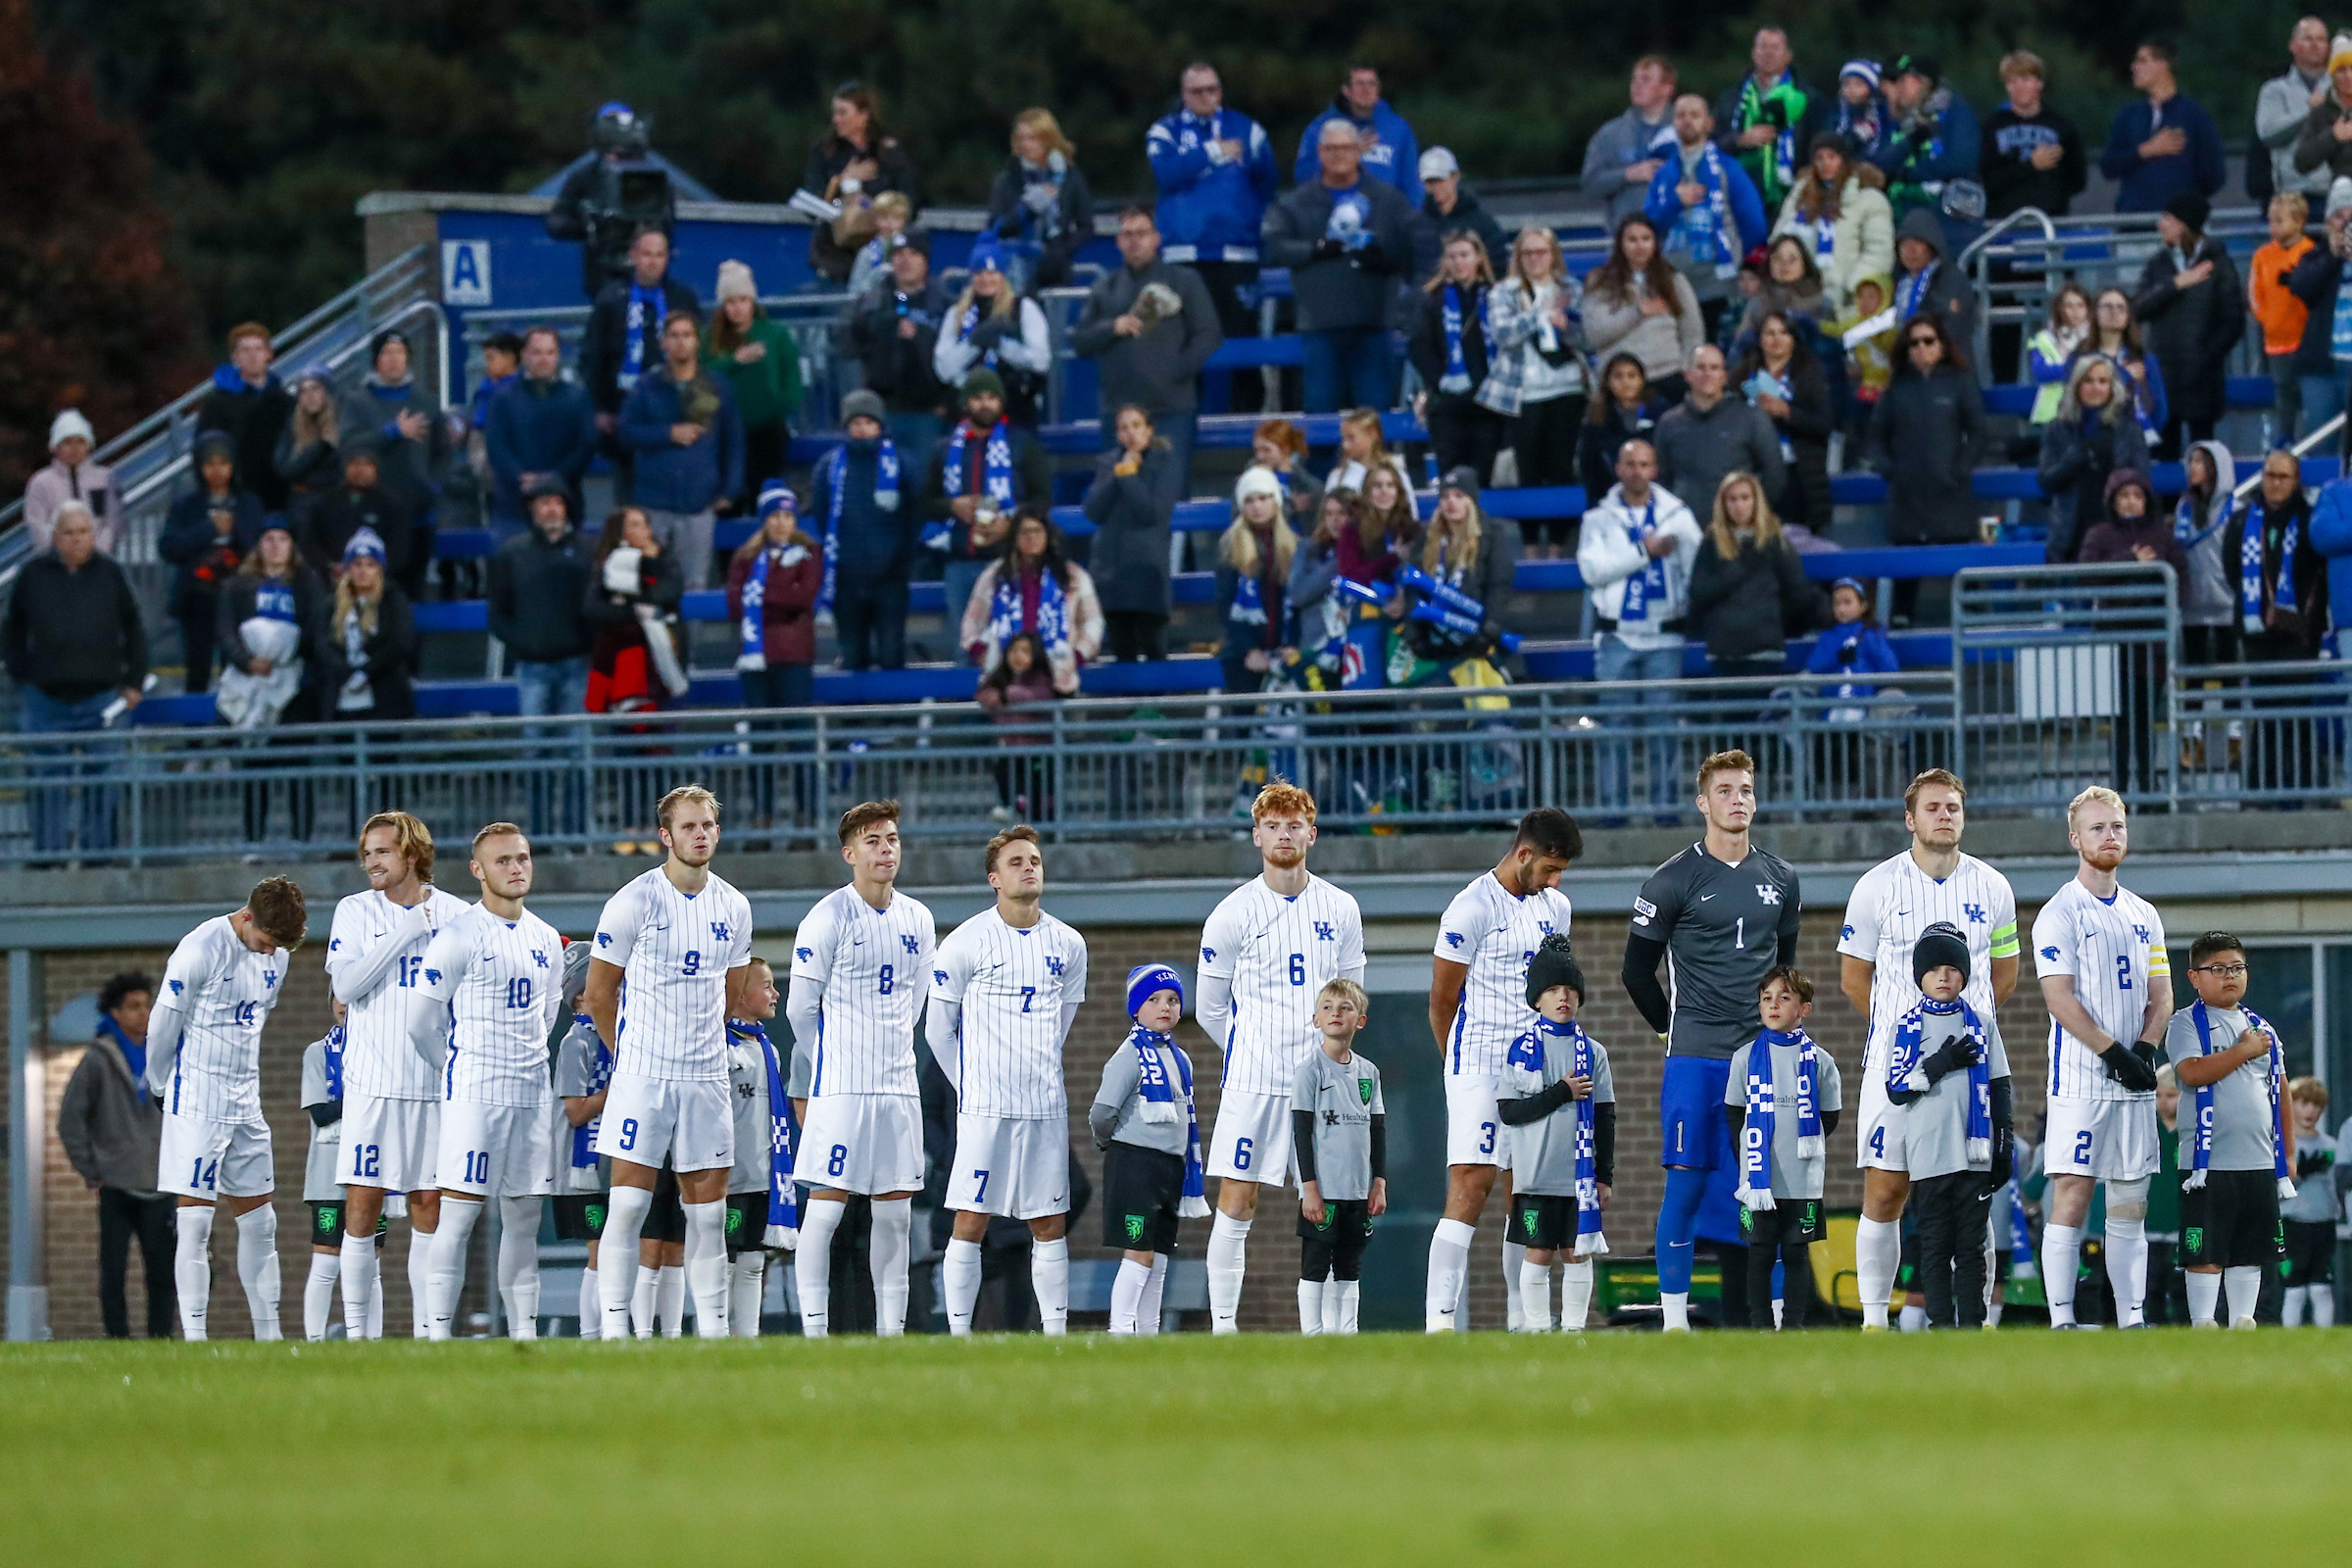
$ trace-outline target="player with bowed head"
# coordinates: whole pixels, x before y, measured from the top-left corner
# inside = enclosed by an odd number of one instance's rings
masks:
[[[794,1179],[811,1190],[802,1208],[796,1274],[804,1336],[820,1339],[829,1333],[831,1244],[853,1194],[871,1198],[870,1262],[879,1336],[903,1335],[907,1299],[912,1195],[923,1185],[925,1169],[913,1039],[938,947],[934,918],[927,906],[894,887],[902,863],[898,802],[881,800],[852,807],[841,818],[838,838],[853,880],[818,903],[797,929],[787,1015],[799,1051],[811,1041],[812,1073]]]
[[[1041,846],[1035,828],[1016,824],[989,840],[983,864],[996,906],[966,921],[937,946],[925,1034],[931,1051],[957,1097],[956,1151],[945,1200],[956,1218],[942,1267],[950,1334],[968,1337],[983,1272],[982,1244],[992,1215],[1026,1221],[1033,1237],[1032,1280],[1045,1335],[1066,1334],[1068,1306],[1069,1133],[1062,1046],[1086,991],[1087,946],[1078,933],[1039,907],[1045,880]]]
[[[1283,1184],[1293,1167],[1292,1094],[1306,1053],[1316,1050],[1315,1005],[1324,984],[1337,977],[1362,983],[1367,961],[1360,913],[1353,898],[1306,870],[1306,860],[1316,837],[1316,806],[1310,793],[1278,781],[1263,788],[1252,805],[1252,842],[1261,857],[1261,872],[1220,902],[1201,934],[1197,1021],[1224,1053],[1222,1086],[1205,1172],[1221,1181],[1206,1257],[1213,1334],[1237,1333],[1247,1244],[1262,1183]]]
[[[668,791],[656,809],[665,859],[617,891],[601,913],[583,1001],[601,1039],[613,1043],[614,1062],[593,1148],[612,1162],[612,1192],[599,1252],[604,1340],[626,1343],[642,1230],[664,1158],[673,1166],[687,1221],[685,1270],[701,1339],[726,1338],[730,1271],[724,1237],[726,1190],[733,1163],[733,1120],[725,1022],[750,973],[753,925],[748,900],[710,868],[720,838],[718,803],[707,788],[692,783]]]
[[[1455,1329],[1477,1222],[1508,1153],[1496,1104],[1497,1084],[1512,1042],[1530,1025],[1525,991],[1528,965],[1547,935],[1570,935],[1571,902],[1556,886],[1563,871],[1583,851],[1581,832],[1572,817],[1557,808],[1540,808],[1525,814],[1510,849],[1491,871],[1483,872],[1455,897],[1444,914],[1434,952],[1428,1004],[1430,1028],[1443,1056],[1447,1109],[1446,1136],[1447,1188],[1444,1213],[1431,1239],[1425,1303],[1426,1329],[1434,1334]],[[1506,1238],[1502,1249],[1509,1329],[1522,1328],[1518,1275],[1526,1248]]]

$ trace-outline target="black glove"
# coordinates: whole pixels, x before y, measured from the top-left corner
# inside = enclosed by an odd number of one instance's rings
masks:
[[[2334,1163],[2333,1151],[2322,1148],[2314,1151],[2298,1151],[2295,1175],[2299,1182],[2317,1173],[2328,1170]]]
[[[2099,1053],[2108,1077],[2120,1086],[2133,1093],[2153,1092],[2157,1086],[2155,1071],[2132,1050],[2118,1043]]]
[[[1347,248],[1343,242],[1330,236],[1326,236],[1317,242],[1313,249],[1312,256],[1315,261],[1326,261],[1339,259],[1347,255]]]
[[[1905,1108],[1925,1096],[1925,1091],[1917,1091],[1906,1089],[1889,1090],[1888,1100],[1891,1104]]]
[[[2006,1129],[1996,1129],[1993,1142],[1990,1167],[1987,1173],[1987,1191],[1996,1191],[2011,1179],[2015,1171],[2015,1146],[2013,1133]]]
[[[1945,1037],[1936,1050],[1921,1063],[1931,1087],[1952,1073],[1963,1070],[1975,1062],[1976,1053],[1973,1038],[1963,1033]]]
[[[967,339],[977,349],[985,351],[996,348],[1006,335],[1007,325],[1004,320],[992,317],[984,317],[974,326]]]
[[[2132,1054],[2143,1063],[2152,1081],[2165,1062],[2165,1054],[2159,1044],[2143,1040],[2134,1044]]]

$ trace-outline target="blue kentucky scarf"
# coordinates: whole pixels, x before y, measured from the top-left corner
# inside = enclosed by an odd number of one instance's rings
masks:
[[[147,1054],[143,1044],[130,1039],[112,1016],[102,1013],[99,1018],[98,1034],[112,1038],[122,1054],[142,1101],[147,1097],[144,1084]],[[330,1098],[340,1099],[340,1043],[343,1030],[338,1025],[329,1034],[328,1062]]]
[[[1033,627],[1023,625],[1022,571],[1009,555],[997,564],[1000,575],[990,604],[989,642],[1000,651],[1023,630],[1035,631],[1051,658],[1068,653],[1070,645],[1067,602],[1062,584],[1051,570],[1040,570],[1037,624]]]
[[[1906,323],[1917,314],[1925,295],[1938,269],[1939,262],[1932,262],[1926,267],[1900,279],[1896,287],[1897,320]]]
[[[1942,1003],[1925,997],[1899,1020],[1890,1053],[1887,1080],[1888,1093],[1924,1093],[1929,1087],[1921,1064],[1927,1052],[1924,1038],[1929,1017],[1955,1019],[1971,1038],[1974,1054],[1968,1067],[1969,1096],[1966,1128],[1966,1155],[1972,1163],[1991,1158],[1991,1130],[1988,1056],[1984,1025],[1965,1000]]]
[[[827,462],[828,514],[823,543],[824,566],[819,593],[813,610],[818,613],[829,612],[834,602],[840,530],[846,497],[849,458],[847,443],[833,451]],[[887,434],[879,439],[874,497],[876,507],[887,513],[896,511],[901,499],[899,459],[894,441]]]
[[[1150,1031],[1138,1023],[1131,1032],[1128,1043],[1136,1052],[1140,1066],[1139,1094],[1143,1120],[1164,1125],[1174,1121],[1175,1099],[1180,1087],[1184,1099],[1187,1135],[1184,1175],[1178,1214],[1183,1218],[1206,1217],[1209,1211],[1204,1197],[1203,1167],[1189,1057],[1170,1036]],[[1162,1047],[1176,1059],[1180,1083],[1171,1083],[1160,1056]]]
[[[2339,290],[2332,314],[2330,331],[2330,358],[2337,362],[2352,361],[2352,290]]]
[[[1465,323],[1461,285],[1448,282],[1442,291],[1442,319],[1446,343],[1446,360],[1438,390],[1450,394],[1468,393],[1472,388],[1462,342]],[[1490,308],[1491,290],[1482,290],[1479,299],[1479,316],[1482,335],[1489,333],[1491,323]]]
[[[1014,503],[1013,460],[1009,421],[1001,418],[989,433],[982,454],[981,491],[996,500],[1002,510],[1009,511]],[[960,419],[950,434],[943,463],[943,480],[952,496],[963,495],[964,452],[970,421]]]
[[[763,547],[753,560],[741,594],[742,612],[739,628],[739,652],[735,666],[740,670],[761,670],[767,667],[764,652],[764,595],[771,563],[789,568],[805,561],[807,553],[804,547],[796,543],[779,550],[772,545]]]
[[[585,1029],[597,1051],[588,1076],[587,1091],[591,1097],[609,1084],[614,1065],[614,1054],[596,1033],[592,1018],[585,1012],[575,1012],[573,1016],[574,1031]],[[591,1146],[601,1116],[572,1129],[569,1164],[573,1170],[594,1170],[599,1160]]]
[[[763,1056],[771,1123],[768,1200],[763,1246],[788,1248],[797,1242],[800,1209],[792,1169],[799,1129],[787,1097],[778,1052],[761,1024],[727,1020],[728,1032],[746,1043],[756,1041]]]
[[[1564,1076],[1592,1079],[1595,1076],[1595,1046],[1578,1022],[1561,1025],[1538,1013],[1534,1026],[1514,1040],[1507,1053],[1505,1066],[1528,1075],[1521,1085],[1539,1093],[1544,1087],[1548,1056],[1546,1037],[1565,1041],[1568,1056]],[[1604,1255],[1610,1250],[1602,1231],[1602,1215],[1598,1200],[1594,1135],[1595,1102],[1589,1094],[1571,1102],[1577,1119],[1574,1175],[1578,1212],[1575,1257]]]
[[[2246,1029],[2269,1032],[2272,1042],[2266,1068],[2270,1133],[2274,1153],[2274,1171],[2280,1200],[2292,1198],[2295,1190],[2288,1171],[2282,1131],[2279,1124],[2279,1101],[2283,1078],[2282,1054],[2278,1032],[2250,1008],[2242,1008]],[[2213,1083],[2194,1090],[2196,1130],[2194,1138],[2191,1171],[2181,1179],[2182,1190],[2204,1189],[2211,1160],[2215,1113]],[[2197,1032],[2200,1055],[2214,1054],[2210,1016],[2206,1004],[2200,999],[2190,1009]]]
[[[1688,255],[1695,263],[1712,266],[1719,278],[1735,277],[1742,252],[1731,215],[1728,196],[1728,179],[1719,149],[1711,141],[1703,149],[1694,173],[1708,192],[1704,204],[1684,209],[1674,227]]]
[[[1750,1210],[1767,1210],[1776,1207],[1772,1187],[1772,1154],[1777,1126],[1774,1046],[1788,1046],[1797,1050],[1796,1108],[1798,1119],[1797,1157],[1802,1160],[1821,1156],[1824,1145],[1818,1091],[1819,1049],[1802,1028],[1788,1034],[1762,1027],[1750,1044],[1745,1084],[1745,1111],[1740,1154],[1740,1191],[1734,1196]]]
[[[2265,535],[2268,529],[2264,507],[2258,502],[2251,504],[2244,517],[2239,566],[2242,626],[2247,635],[2263,633]],[[2298,608],[2293,578],[2293,561],[2299,547],[2300,511],[2289,516],[2280,543],[2278,564],[2271,601],[2276,609],[2292,612]]]
[[[1661,604],[1667,600],[1668,590],[1663,558],[1646,557],[1646,547],[1656,530],[1656,506],[1653,494],[1639,521],[1628,520],[1628,535],[1634,546],[1644,554],[1646,563],[1642,569],[1627,576],[1618,620],[1623,621],[1642,621],[1648,619],[1650,599],[1654,596]]]
[[[631,280],[626,318],[623,364],[616,381],[622,390],[631,389],[644,371],[647,344],[647,327],[650,322],[658,335],[666,306],[665,295],[660,286],[646,287]]]

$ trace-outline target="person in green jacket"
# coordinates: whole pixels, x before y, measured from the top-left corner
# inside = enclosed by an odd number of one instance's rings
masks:
[[[704,363],[709,369],[729,378],[745,430],[744,493],[736,498],[735,515],[751,516],[761,482],[784,473],[791,435],[790,421],[798,415],[803,394],[799,353],[793,336],[782,324],[768,318],[760,307],[753,274],[747,264],[730,260],[719,265],[715,308],[705,330]]]
[[[2179,1262],[2180,1221],[2180,1134],[2178,1124],[2180,1091],[2170,1063],[2159,1069],[2156,1102],[2160,1168],[2151,1182],[2144,1227],[2149,1245],[2149,1262],[2144,1310],[2145,1320],[2152,1325],[2188,1323],[2185,1284]]]

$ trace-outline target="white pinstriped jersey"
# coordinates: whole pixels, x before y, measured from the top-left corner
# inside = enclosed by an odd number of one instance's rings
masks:
[[[1912,954],[1921,933],[1931,924],[1946,921],[1966,935],[1970,956],[1970,976],[1961,996],[1989,1024],[1994,1014],[1989,959],[2019,956],[2015,895],[2006,878],[1984,861],[1963,853],[1950,875],[1938,881],[1922,870],[1908,850],[1878,864],[1858,879],[1848,902],[1838,952],[1875,964],[1864,1077],[1883,1080],[1895,1026],[1922,996],[1913,976]]]
[[[547,1104],[553,1097],[548,1039],[562,1008],[563,942],[557,931],[526,909],[512,923],[477,904],[441,928],[428,947],[417,1005],[444,1008],[450,1017],[449,1048],[442,1076],[445,1099],[496,1105],[531,1106]]]
[[[1360,980],[1366,961],[1360,911],[1352,897],[1311,873],[1302,892],[1289,899],[1273,891],[1260,875],[1242,885],[1218,904],[1201,934],[1200,974],[1229,980],[1233,1004],[1223,1046],[1222,1085],[1227,1089],[1289,1099],[1305,1053],[1317,1049],[1313,1018],[1317,997],[1325,983],[1347,971]]]
[[[1570,932],[1571,901],[1555,887],[1522,897],[1511,894],[1491,870],[1480,875],[1452,900],[1442,918],[1434,956],[1468,965],[1454,1027],[1446,1052],[1446,1072],[1454,1075],[1499,1075],[1511,1043],[1530,1026],[1534,1014],[1525,998],[1528,965],[1545,935]]]
[[[1037,924],[1025,929],[1009,926],[993,906],[970,919],[939,944],[932,965],[932,996],[959,1004],[958,1109],[966,1113],[1015,1119],[1063,1119],[1068,1109],[1062,1064],[1064,1008],[1084,1001],[1087,976],[1087,947],[1080,934],[1042,910]]]
[[[339,901],[333,920],[326,962],[331,981],[347,1006],[346,1091],[381,1099],[439,1100],[443,1091],[439,1073],[420,1058],[409,1041],[410,1009],[421,977],[428,935],[421,933],[398,943],[396,952],[383,954],[383,945],[408,928],[412,910],[371,888]],[[428,886],[426,900],[437,931],[470,906],[456,895]],[[345,995],[343,978],[362,967],[374,967],[387,956],[390,963],[364,996]]]
[[[824,986],[809,1098],[851,1094],[917,1095],[913,1043],[915,1028],[923,1010],[938,942],[933,914],[920,901],[895,889],[886,909],[874,909],[849,885],[822,899],[797,928],[792,972]]]
[[[724,1021],[727,971],[750,962],[754,925],[748,900],[720,877],[710,874],[701,892],[690,896],[678,890],[660,865],[626,884],[607,904],[598,921],[595,956],[626,970],[619,1004],[615,1070],[661,1081],[728,1081]]]
[[[2121,887],[2111,901],[2094,896],[2079,879],[2070,879],[2041,908],[2033,928],[2037,976],[2073,975],[2077,995],[2095,1022],[2115,1040],[2129,1046],[2140,1039],[2151,984],[2170,984],[2169,956],[2162,922],[2150,904]],[[2073,1099],[2152,1102],[2153,1094],[2133,1094],[2111,1080],[2097,1054],[2111,1041],[2082,1042],[2051,1020],[2047,1094]]]
[[[257,1122],[263,1119],[259,1091],[259,1052],[265,1021],[280,996],[286,958],[283,949],[257,955],[243,945],[226,914],[206,921],[179,942],[167,964],[164,981],[169,1002],[183,1013],[183,1028],[164,1104],[173,1114],[235,1122]]]

